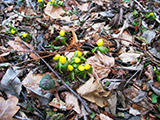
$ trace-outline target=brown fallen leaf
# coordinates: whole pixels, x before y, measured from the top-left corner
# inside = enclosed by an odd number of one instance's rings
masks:
[[[86,83],[78,88],[77,91],[81,96],[91,102],[96,104],[101,107],[107,106],[108,104],[107,99],[108,95],[109,97],[110,91],[105,91],[103,88],[101,84],[98,80],[95,80],[92,76]]]
[[[148,65],[147,67],[147,71],[145,71],[145,76],[146,74],[147,78],[146,80],[153,80],[153,69],[152,65]]]
[[[18,53],[19,55],[23,55],[25,53],[29,51],[29,49],[23,44],[21,42],[19,37],[15,37],[15,41],[11,40],[8,42],[8,45],[13,49],[16,51],[20,51]],[[35,55],[32,51],[29,56],[32,58],[36,60],[40,58],[37,57],[37,55]],[[33,46],[29,44],[28,44],[31,48]],[[26,44],[27,44],[27,43],[26,42]]]
[[[133,41],[134,43],[134,39],[133,36],[132,36],[126,31],[125,31],[121,34],[120,38],[127,40],[127,41],[122,40],[121,43],[126,46],[128,47]]]
[[[78,40],[76,33],[71,29],[73,38],[72,39],[71,44],[70,42],[70,46],[75,44],[79,41]]]
[[[111,67],[113,67],[115,63],[115,61],[113,57],[109,57],[103,54],[101,54],[98,50],[98,54],[97,54],[94,56],[87,59],[87,63],[91,65],[93,69],[92,73],[93,75],[96,79],[96,80],[100,80],[107,77],[111,70],[110,71]]]
[[[80,107],[78,102],[78,98],[73,95],[72,93],[68,92],[64,92],[60,94],[64,97],[65,102],[70,105],[73,106],[73,110],[77,112],[79,115],[81,112]]]
[[[60,16],[62,15],[66,12],[60,7],[55,7],[52,5],[53,6],[48,5],[47,6],[44,10],[45,14],[46,14],[52,18],[55,19],[66,20],[64,21],[70,22],[70,17],[66,16],[64,17]]]
[[[14,115],[15,115],[20,108],[21,107],[17,106],[18,100],[18,98],[14,96],[10,97],[9,99],[5,100],[4,98],[0,97],[0,120],[11,120]]]

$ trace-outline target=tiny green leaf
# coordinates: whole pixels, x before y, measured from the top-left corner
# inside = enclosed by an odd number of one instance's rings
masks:
[[[155,94],[153,92],[151,96],[152,102],[153,103],[157,103],[157,98],[159,97]]]
[[[94,53],[96,51],[98,47],[96,47],[92,49],[91,52]]]
[[[59,70],[60,71],[58,72],[63,73],[62,70],[62,64],[59,62],[58,61],[59,66],[58,64]]]
[[[108,48],[104,47],[105,46],[100,46],[99,48],[98,46],[98,50],[102,53],[105,53],[109,51]]]
[[[40,82],[39,87],[45,90],[49,90],[53,88],[54,88],[55,84],[55,82],[51,77],[49,74],[47,74],[43,76]]]
[[[95,113],[93,111],[92,114],[89,116],[93,119],[95,117]]]
[[[109,81],[107,80],[105,84],[106,84],[107,87],[109,85]]]

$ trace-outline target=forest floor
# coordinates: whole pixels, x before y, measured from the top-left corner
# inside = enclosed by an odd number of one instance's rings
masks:
[[[156,120],[160,119],[160,28],[160,0],[50,0],[1,0],[0,3],[0,120],[90,120]]]

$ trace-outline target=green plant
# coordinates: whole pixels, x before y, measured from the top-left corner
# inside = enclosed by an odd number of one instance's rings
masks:
[[[64,1],[60,1],[56,0],[55,2],[55,0],[52,0],[46,4],[53,5],[54,7],[58,7],[59,6],[57,5],[62,6],[64,5]]]
[[[131,13],[136,17],[138,16],[138,13],[136,9],[133,9],[135,10]]]
[[[153,103],[157,103],[157,98],[159,97],[155,94],[153,92],[151,96],[152,102]]]
[[[69,39],[66,37],[65,36],[65,31],[63,30],[61,30],[59,34],[60,35],[55,38],[56,41],[60,41],[63,45],[67,45],[66,41]]]
[[[56,68],[58,68],[60,73],[64,73],[69,72],[69,79],[70,77],[73,81],[74,80],[76,75],[77,76],[84,78],[82,79],[85,79],[87,75],[87,73],[91,73],[92,71],[92,69],[90,65],[88,64],[83,63],[86,62],[86,57],[85,59],[86,52],[83,53],[85,53],[82,57],[82,53],[78,50],[74,52],[74,54],[70,60],[69,62],[68,59],[68,58],[64,56],[62,56],[56,55],[52,58],[58,62]]]
[[[95,112],[92,112],[92,114],[90,114],[90,116],[93,120],[95,117]]]
[[[23,41],[28,42],[32,37],[32,35],[27,34],[29,33],[23,32],[18,34],[21,38]]]
[[[146,13],[145,17],[148,18],[152,19],[150,20],[153,21],[157,18],[156,17],[153,12],[149,12],[151,13]]]
[[[44,4],[45,4],[44,0],[38,0],[39,6],[39,8],[42,8],[40,9],[44,8]]]
[[[13,35],[17,33],[19,31],[14,27],[10,26],[8,30],[5,32],[12,34]]]
[[[108,48],[103,46],[103,39],[99,39],[97,42],[97,47],[96,47],[91,50],[93,54],[97,49],[102,53],[110,52],[109,51],[109,49]]]
[[[157,81],[160,82],[160,71],[157,69],[155,72],[157,76]]]
[[[57,46],[53,45],[52,41],[49,45],[45,45],[46,49],[47,47],[50,48],[50,52],[52,52],[57,49],[61,48],[63,46]]]

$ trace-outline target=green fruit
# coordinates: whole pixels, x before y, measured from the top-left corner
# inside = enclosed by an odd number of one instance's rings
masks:
[[[51,77],[49,74],[47,74],[43,76],[40,82],[39,87],[45,90],[49,90],[55,87],[55,82]]]
[[[158,82],[160,82],[160,75],[158,75],[157,78]]]
[[[104,47],[105,46],[100,46],[99,48],[98,46],[98,50],[102,53],[105,53],[109,51],[108,48]]]

